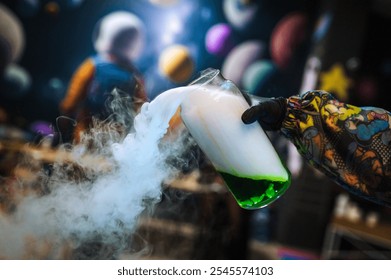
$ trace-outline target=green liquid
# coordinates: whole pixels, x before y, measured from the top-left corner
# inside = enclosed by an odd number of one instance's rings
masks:
[[[276,181],[264,179],[256,179],[244,178],[236,176],[223,172],[219,172],[223,178],[227,186],[239,205],[241,207],[245,209],[258,209],[266,206],[278,199],[287,190],[290,185],[290,177],[285,181]]]

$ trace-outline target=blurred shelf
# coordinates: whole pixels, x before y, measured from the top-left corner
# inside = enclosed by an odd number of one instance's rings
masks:
[[[389,259],[391,256],[391,224],[380,222],[370,228],[364,221],[360,221],[354,222],[344,218],[334,217],[330,222],[326,233],[322,256],[323,259],[355,258],[364,259]],[[349,244],[349,248],[343,248],[343,242]]]
[[[249,243],[249,251],[248,258],[253,260],[257,259],[262,260],[286,260],[290,259],[301,260],[313,260],[321,258],[313,252],[303,249],[276,243],[260,242],[256,240],[251,240]]]
[[[210,182],[206,183],[200,182],[201,175],[198,171],[194,171],[185,175],[181,175],[175,179],[165,182],[167,187],[193,193],[204,194],[213,193],[222,194],[227,192],[226,186],[220,178],[216,176]]]

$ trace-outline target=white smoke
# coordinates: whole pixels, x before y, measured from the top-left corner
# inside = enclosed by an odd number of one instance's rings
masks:
[[[119,126],[113,122],[105,123],[97,122],[79,145],[60,147],[72,160],[68,162],[59,162],[50,167],[49,173],[42,170],[34,187],[28,186],[22,181],[16,182],[19,195],[15,196],[15,210],[7,214],[0,214],[0,258],[11,259],[38,258],[75,258],[73,251],[84,244],[95,241],[112,247],[114,256],[119,251],[129,249],[130,236],[135,230],[138,218],[143,211],[154,206],[161,198],[162,182],[174,177],[178,171],[175,167],[167,163],[167,159],[181,153],[184,148],[180,141],[165,144],[164,139],[170,119],[178,107],[180,99],[173,98],[156,98],[154,102],[144,104],[140,112],[134,119],[134,124],[130,130],[126,122],[133,122],[132,115],[122,119]],[[117,115],[122,116],[129,111],[122,113],[117,111]]]

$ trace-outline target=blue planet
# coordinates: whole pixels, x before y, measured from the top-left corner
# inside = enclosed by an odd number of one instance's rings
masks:
[[[255,62],[248,67],[245,71],[243,75],[242,84],[244,89],[251,94],[255,94],[262,91],[264,87],[273,75],[277,73],[277,68],[275,64],[270,60],[260,60]]]

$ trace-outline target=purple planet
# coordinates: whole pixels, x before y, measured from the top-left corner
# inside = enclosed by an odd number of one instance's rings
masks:
[[[234,44],[232,36],[232,29],[229,25],[224,23],[220,23],[212,26],[207,32],[205,39],[205,46],[208,52],[215,55],[223,56],[227,54],[233,48]]]
[[[54,132],[52,127],[51,124],[45,121],[34,121],[30,126],[31,132],[32,130],[35,134],[36,133],[47,136],[53,134]]]

